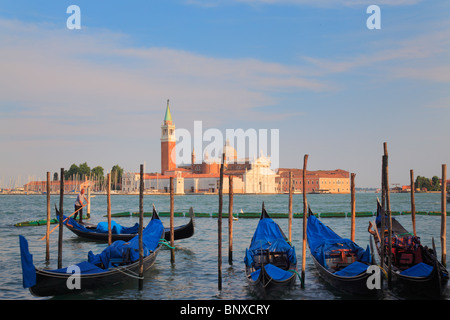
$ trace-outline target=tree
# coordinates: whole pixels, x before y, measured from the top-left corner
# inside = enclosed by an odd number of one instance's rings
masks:
[[[440,191],[440,182],[439,177],[435,176],[431,179],[425,177],[419,176],[417,176],[415,183],[415,187],[420,189],[424,189],[424,188],[429,191]]]
[[[111,181],[113,185],[114,185],[113,190],[121,190],[122,182],[123,168],[122,168],[118,165],[114,165],[111,170]]]
[[[90,175],[91,171],[90,167],[88,166],[86,162],[85,162],[79,165],[79,173],[83,178],[83,176],[87,176],[88,177]]]
[[[53,179],[53,181],[58,181],[59,177],[58,173],[56,172],[54,172]]]
[[[99,166],[94,167],[91,171],[91,174],[95,176],[97,179],[102,180],[104,177],[104,171],[103,167]]]

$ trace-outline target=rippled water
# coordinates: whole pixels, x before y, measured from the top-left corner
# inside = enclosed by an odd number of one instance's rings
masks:
[[[132,279],[122,286],[111,289],[58,298],[63,299],[118,299],[139,300],[148,299],[205,300],[228,299],[239,300],[256,298],[249,289],[245,279],[243,256],[258,222],[257,219],[241,219],[233,222],[233,266],[228,265],[228,219],[223,220],[223,238],[222,291],[218,291],[217,226],[217,219],[197,217],[194,237],[176,242],[175,265],[170,264],[170,251],[166,248],[160,251],[155,264],[145,275],[144,290],[138,291],[138,280]],[[0,195],[0,233],[3,241],[0,258],[0,299],[44,299],[34,297],[22,285],[22,274],[21,270],[18,235],[24,235],[28,240],[36,267],[45,267],[45,242],[39,240],[45,233],[46,227],[15,227],[14,224],[21,221],[42,219],[46,218],[46,196],[37,195],[27,196]],[[301,289],[298,281],[296,286],[282,296],[267,298],[305,300],[325,300],[358,299],[359,297],[350,297],[332,289],[319,278],[307,248],[305,289]],[[234,212],[260,212],[262,200],[268,212],[287,212],[288,202],[288,195],[234,195]],[[64,228],[63,265],[67,266],[87,259],[87,253],[90,249],[97,254],[107,245],[79,238],[68,230]],[[350,195],[308,195],[308,202],[314,212],[350,212]],[[218,212],[218,196],[204,195],[175,196],[175,211],[187,211],[192,206],[195,212]],[[440,216],[417,216],[417,231],[423,243],[430,246],[433,236],[440,258]],[[112,195],[112,212],[138,211],[139,203],[139,196],[123,195]],[[440,194],[416,194],[416,211],[440,211]],[[91,201],[91,223],[106,221],[105,215],[107,203],[106,196],[98,195]],[[368,223],[373,217],[357,217],[356,222],[356,243],[365,248],[369,242]],[[350,218],[323,218],[322,220],[341,236],[350,238]],[[356,211],[376,211],[376,193],[357,193],[356,198]],[[169,211],[169,200],[167,196],[146,195],[144,199],[144,211],[151,211],[153,202],[158,211]],[[391,207],[393,211],[410,211],[409,194],[391,194]],[[293,230],[293,243],[296,248],[300,269],[302,246],[302,219],[294,219]],[[58,231],[51,234],[51,255],[50,268],[57,268],[57,247]],[[302,195],[294,195],[294,212],[303,212]],[[122,225],[129,226],[138,221],[137,217],[113,218]],[[65,213],[72,212],[74,197],[66,195],[64,199]],[[407,229],[412,230],[411,216],[398,216],[397,218]],[[399,298],[386,290],[377,299],[395,300]],[[287,235],[288,219],[276,219]],[[175,217],[175,226],[187,223],[188,217]],[[59,196],[52,196],[52,215],[54,215],[54,203],[59,204]],[[228,196],[224,195],[223,213],[228,211]],[[161,216],[164,225],[169,227],[169,218]],[[144,218],[144,223],[148,222],[150,218]],[[450,300],[448,294],[445,299]]]

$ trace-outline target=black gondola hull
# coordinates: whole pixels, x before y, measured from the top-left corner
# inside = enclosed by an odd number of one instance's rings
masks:
[[[247,267],[246,270],[246,275],[247,281],[251,289],[256,292],[260,294],[265,294],[269,292],[273,294],[274,293],[284,293],[288,289],[295,285],[297,276],[294,272],[291,277],[282,281],[273,279],[266,271],[264,267],[262,267],[258,278],[254,281],[251,277],[252,269]],[[296,271],[296,266],[292,269]]]
[[[322,278],[328,283],[335,288],[339,290],[347,293],[353,295],[373,296],[377,294],[379,290],[374,288],[370,290],[368,284],[369,277],[373,274],[369,273],[363,273],[359,275],[351,277],[344,277],[336,275],[330,272],[317,261],[313,255],[311,255],[316,268]]]
[[[129,280],[130,277],[136,277],[139,273],[139,260],[129,265],[111,269],[101,273],[88,274],[80,275],[80,289],[69,289],[67,283],[72,274],[58,273],[36,268],[36,284],[29,289],[33,295],[42,297],[49,296],[53,296],[71,294],[78,294],[87,291],[103,288],[109,288]],[[148,270],[154,263],[158,252],[162,245],[159,245],[153,253],[143,259],[144,272]]]
[[[435,250],[431,250],[426,247],[422,247],[424,256],[426,259],[427,264],[432,265],[433,269],[429,275],[424,277],[416,277],[404,275],[401,274],[399,269],[393,263],[389,269],[387,255],[385,255],[385,261],[382,262],[384,270],[391,273],[392,289],[399,294],[406,297],[417,298],[429,298],[433,299],[440,298],[446,294],[449,278],[449,274],[444,265],[438,261]],[[381,233],[381,223],[375,223],[378,232],[370,232],[371,227],[369,227],[369,231],[372,235],[375,241],[377,252],[381,262],[381,248],[379,236]],[[392,219],[392,235],[401,234],[407,232],[398,220]],[[378,201],[377,213],[377,217],[381,217],[382,211],[380,203]]]
[[[90,232],[85,232],[75,228],[69,225],[65,224],[66,227],[75,234],[80,237],[92,240],[107,242],[108,240],[108,233]],[[180,226],[174,228],[174,240],[186,239],[194,235],[194,220],[195,219],[191,218],[188,224]],[[112,234],[112,242],[119,240],[129,241],[138,234]],[[165,240],[170,241],[170,228],[164,228],[164,236]]]

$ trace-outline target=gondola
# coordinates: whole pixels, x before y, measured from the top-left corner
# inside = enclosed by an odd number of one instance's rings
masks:
[[[263,204],[262,211],[259,222],[252,238],[249,248],[246,249],[246,253],[244,258],[246,278],[251,288],[259,293],[263,293],[283,291],[295,284],[296,278],[298,274],[297,269],[297,262],[295,248],[288,242],[286,237],[280,227],[270,217],[266,211]]]
[[[116,241],[106,248],[100,253],[96,255],[89,251],[88,256],[88,260],[68,267],[54,270],[48,270],[35,268],[32,257],[28,249],[28,242],[23,236],[19,236],[20,240],[21,259],[23,276],[23,287],[28,288],[33,295],[38,296],[53,296],[78,293],[86,291],[92,291],[101,288],[109,288],[119,283],[136,278],[139,274],[139,236],[137,235],[128,242],[122,241]],[[142,233],[144,251],[143,266],[144,272],[152,266],[162,245],[161,239],[164,237],[164,227],[154,207],[152,218]]]
[[[445,267],[438,261],[435,248],[431,249],[421,244],[420,238],[409,232],[394,218],[392,218],[392,238],[391,272],[391,280],[393,285],[392,289],[399,294],[407,297],[438,298],[443,296],[446,292],[449,276],[449,274]],[[376,228],[372,222],[369,222],[369,231],[374,239],[379,257],[381,257],[381,250],[384,250],[384,260],[382,264],[385,271],[389,272],[388,259],[389,245],[387,223],[387,215],[384,233],[381,230],[381,218],[384,211],[379,201],[377,201],[377,214],[375,222]],[[382,247],[380,241],[381,236],[384,242]]]
[[[69,218],[63,222],[66,227],[75,234],[83,238],[106,242],[108,241],[108,226],[106,221],[98,224],[80,223],[73,218]],[[112,241],[120,240],[127,241],[131,239],[137,234],[139,227],[138,223],[131,227],[124,227],[113,221],[112,222]],[[174,227],[174,240],[186,239],[194,235],[194,213],[191,207],[189,212],[190,220],[187,224],[176,227]],[[170,228],[164,228],[165,234],[164,236],[165,240],[170,241]],[[56,214],[59,218],[59,212],[55,205]]]
[[[332,229],[325,225],[312,213],[310,208],[308,208],[307,231],[307,242],[316,268],[322,278],[332,286],[342,292],[354,295],[362,295],[367,296],[377,294],[377,290],[368,286],[368,278],[374,273],[367,269],[372,265],[372,258],[369,245],[365,250],[349,239],[343,238],[336,234]]]

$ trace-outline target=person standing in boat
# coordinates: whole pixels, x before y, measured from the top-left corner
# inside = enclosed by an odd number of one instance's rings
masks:
[[[90,203],[89,202],[85,195],[84,196],[85,190],[86,189],[82,188],[76,199],[75,204],[75,211],[80,210],[76,213],[75,213],[74,217],[75,221],[79,213],[80,217],[78,221],[81,223],[82,223],[83,211],[83,201],[86,200],[86,204]]]

